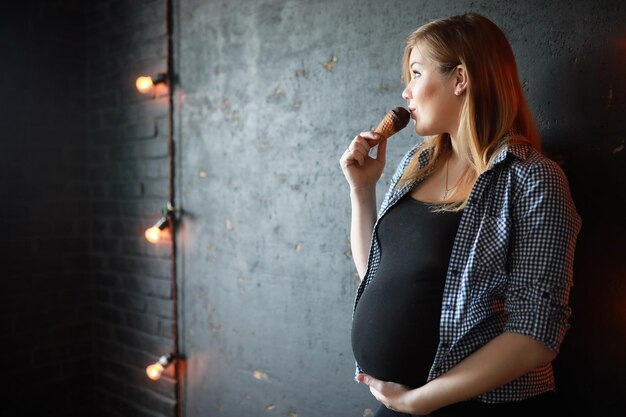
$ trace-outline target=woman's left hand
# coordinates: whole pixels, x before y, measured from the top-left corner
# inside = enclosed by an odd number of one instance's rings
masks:
[[[409,394],[411,389],[398,383],[382,381],[366,374],[360,374],[356,377],[358,381],[369,386],[371,392],[376,399],[391,410],[411,414],[417,413],[416,411],[411,403]]]

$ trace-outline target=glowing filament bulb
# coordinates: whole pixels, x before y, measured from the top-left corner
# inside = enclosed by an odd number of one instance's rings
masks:
[[[143,94],[144,94],[150,91],[154,85],[152,78],[148,76],[141,76],[137,78],[136,82],[136,86],[139,92]]]
[[[159,242],[161,233],[161,229],[155,226],[148,228],[145,233],[145,236],[148,241],[152,243],[156,243]]]
[[[145,236],[148,241],[152,243],[156,243],[160,240],[163,230],[169,226],[168,218],[164,216],[159,219],[155,225],[147,229],[145,233]]]
[[[146,367],[146,373],[148,377],[152,380],[159,380],[164,368],[159,362],[156,362]]]

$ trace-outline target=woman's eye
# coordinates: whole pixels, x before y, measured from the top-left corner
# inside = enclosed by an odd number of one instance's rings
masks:
[[[415,70],[413,70],[412,73],[412,78],[415,78],[421,75],[421,73]]]

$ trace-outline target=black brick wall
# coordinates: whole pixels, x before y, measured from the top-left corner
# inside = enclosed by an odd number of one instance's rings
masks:
[[[4,288],[2,292],[0,338],[3,374],[0,384],[0,415],[84,416],[90,414],[93,405],[92,310],[89,264],[89,210],[88,149],[85,114],[85,71],[86,67],[84,13],[82,1],[45,2],[31,1],[4,2],[0,13],[0,173],[0,255]]]
[[[89,1],[77,0],[29,1],[4,3],[0,12],[0,217],[0,254],[3,281],[7,283],[0,306],[3,367],[7,370],[0,384],[0,415],[97,416],[174,416],[176,383],[171,372],[158,381],[150,381],[145,374],[145,366],[173,349],[170,242],[152,246],[143,239],[144,229],[156,221],[168,198],[167,95],[162,92],[156,96],[138,94],[134,85],[139,74],[155,75],[166,70],[165,4],[163,0]]]
[[[87,113],[90,163],[88,176],[91,189],[91,245],[94,297],[94,328],[95,406],[98,416],[174,416],[176,384],[172,374],[166,375],[156,382],[146,378],[145,366],[173,349],[171,286],[171,255],[170,242],[151,245],[143,237],[144,230],[157,220],[168,199],[168,165],[167,128],[168,102],[166,93],[142,95],[135,90],[135,79],[140,75],[155,75],[166,70],[166,28],[164,0],[145,1],[89,1],[86,7]]]

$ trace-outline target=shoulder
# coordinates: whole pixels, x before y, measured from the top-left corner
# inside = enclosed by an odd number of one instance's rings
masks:
[[[567,178],[563,170],[556,162],[532,147],[525,145],[513,145],[516,156],[511,158],[511,162],[505,167],[509,172],[509,178],[514,197],[513,202],[516,211],[525,215],[532,212],[539,216],[546,216],[550,217],[550,213],[562,218],[562,220],[569,219],[580,224],[580,218],[575,207]]]
[[[569,194],[569,184],[566,176],[562,168],[554,161],[539,151],[527,145],[521,144],[517,144],[511,146],[507,151],[513,155],[510,158],[510,163],[506,165],[505,169],[509,172],[513,185],[521,191],[540,186],[541,190],[548,192],[551,190],[558,190]]]

